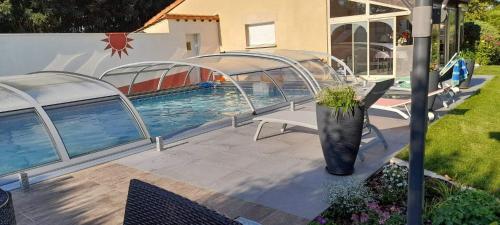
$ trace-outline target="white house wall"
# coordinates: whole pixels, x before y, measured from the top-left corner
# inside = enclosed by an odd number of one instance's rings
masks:
[[[82,34],[0,34],[0,76],[5,75],[25,74],[42,70],[57,70],[74,72],[97,77],[107,70],[125,64],[144,61],[162,61],[180,59],[187,57],[185,38],[185,33],[130,33],[127,37],[134,40],[129,41],[130,48],[126,48],[128,55],[123,52],[120,57],[117,51],[112,57],[112,49],[106,49],[107,43],[101,40],[108,38],[105,33],[84,33]],[[218,52],[219,47],[218,36],[218,31],[208,28],[197,31],[202,37],[200,52],[205,54]],[[175,31],[182,32],[182,28]]]

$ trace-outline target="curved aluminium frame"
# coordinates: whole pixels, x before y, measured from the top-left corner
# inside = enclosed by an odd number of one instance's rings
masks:
[[[128,98],[121,92],[108,82],[101,80],[85,75],[77,73],[62,71],[37,71],[39,72],[28,73],[30,74],[53,73],[58,73],[83,79],[96,83],[103,84],[110,89],[115,91],[116,95],[120,97],[120,98],[125,104],[127,108],[132,114],[140,129],[145,138],[151,139],[151,136],[146,126],[139,113],[135,108]]]
[[[317,94],[320,89],[319,84],[308,70],[304,67],[298,62],[294,60],[284,57],[270,54],[250,52],[225,52],[220,54],[210,54],[193,57],[191,58],[201,58],[219,56],[232,56],[251,57],[269,59],[274,60],[290,65],[293,69],[297,71],[299,76],[306,81],[308,87],[313,94]]]
[[[47,128],[48,134],[54,144],[55,149],[59,156],[61,160],[66,161],[64,160],[69,160],[69,156],[66,148],[55,126],[42,106],[33,97],[26,93],[18,89],[6,84],[0,83],[0,87],[2,87],[16,94],[20,97],[29,102],[33,107],[35,111],[42,121],[43,125]]]
[[[0,87],[4,88],[30,103],[32,107],[20,109],[21,110],[29,110],[36,113],[41,123],[45,128],[59,159],[53,163],[25,169],[24,171],[28,171],[31,177],[35,180],[44,179],[58,174],[57,170],[74,166],[78,166],[74,168],[82,168],[113,159],[113,155],[118,154],[122,156],[127,155],[146,150],[145,146],[152,143],[150,134],[139,114],[132,105],[128,98],[110,84],[82,74],[60,71],[40,71],[29,74],[56,73],[63,75],[75,77],[84,80],[101,84],[105,87],[116,92],[116,96],[120,98],[131,115],[138,126],[144,139],[118,146],[111,147],[111,148],[74,158],[70,158],[59,132],[43,107],[46,106],[41,104],[29,94],[10,85],[0,82]],[[0,177],[0,185],[2,185],[16,182],[18,178],[16,173],[12,173]],[[44,177],[35,177],[45,173]],[[55,172],[52,174],[46,174],[49,172]],[[105,95],[103,98],[107,98]]]
[[[193,63],[174,61],[149,61],[145,62],[129,64],[113,68],[103,73],[99,78],[101,80],[107,76],[114,75],[108,73],[112,71],[121,68],[127,68],[131,66],[135,65],[139,66],[144,64],[148,66],[155,63],[158,65],[163,64],[174,64],[169,70],[177,66],[185,66],[202,68],[210,70],[218,73],[222,75],[225,79],[230,81],[238,90],[243,96],[245,100],[251,109],[253,113],[256,113],[256,108],[250,100],[248,96],[241,86],[229,75],[218,69],[197,64]],[[168,70],[162,74],[162,77],[160,77],[160,81],[163,81],[164,77],[168,74]],[[161,88],[161,83],[159,83],[159,87]],[[189,71],[186,76],[189,76]],[[162,71],[161,69],[157,71]],[[133,83],[130,84],[133,85]],[[167,69],[162,69],[165,70]]]

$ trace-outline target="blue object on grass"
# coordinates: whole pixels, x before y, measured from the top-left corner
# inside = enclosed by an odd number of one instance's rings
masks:
[[[452,84],[453,86],[457,86],[468,77],[468,72],[465,60],[461,59],[459,59],[455,64],[453,68],[452,80]]]

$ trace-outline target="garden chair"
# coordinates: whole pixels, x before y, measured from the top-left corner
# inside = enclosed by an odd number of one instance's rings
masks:
[[[123,225],[159,225],[157,224],[166,225],[234,225],[259,224],[250,220],[240,217],[235,220],[230,219],[216,212],[198,204],[188,199],[158,187],[133,178],[130,183],[125,212],[124,221]]]

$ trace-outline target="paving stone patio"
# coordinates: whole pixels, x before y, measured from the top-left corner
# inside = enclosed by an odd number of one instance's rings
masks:
[[[101,165],[42,182],[33,186],[31,191],[26,193],[17,190],[13,192],[16,214],[19,224],[122,224],[123,215],[129,180],[133,178],[144,180],[189,198],[218,211],[231,218],[242,216],[266,225],[295,224],[305,224],[328,207],[326,200],[328,182],[344,182],[348,179],[364,180],[390,159],[396,152],[409,142],[409,122],[392,114],[371,111],[370,119],[383,133],[389,144],[389,148],[386,152],[380,144],[374,145],[364,152],[365,160],[356,162],[354,175],[346,177],[333,176],[326,173],[321,149],[316,131],[303,128],[292,127],[284,134],[279,133],[281,126],[271,124],[265,127],[262,134],[265,138],[255,142],[252,138],[256,128],[256,123],[245,123],[236,128],[228,127],[188,139],[160,152],[150,150]],[[488,79],[480,77],[474,80],[475,87],[461,93],[460,100],[469,96]],[[313,104],[297,105],[298,110],[312,110]],[[369,137],[364,141],[369,141],[373,138]],[[447,110],[440,110],[440,114]]]

